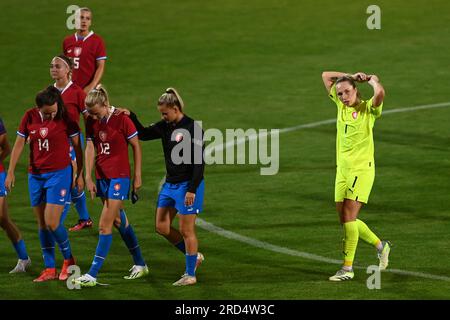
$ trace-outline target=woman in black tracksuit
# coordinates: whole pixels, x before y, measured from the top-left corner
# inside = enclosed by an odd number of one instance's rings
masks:
[[[178,92],[172,88],[168,88],[158,101],[158,109],[161,114],[162,120],[147,127],[141,124],[134,113],[126,109],[118,109],[119,112],[124,112],[130,116],[138,131],[139,140],[147,141],[161,138],[164,152],[166,168],[166,179],[159,194],[156,212],[156,231],[186,255],[186,269],[184,275],[172,285],[178,286],[191,285],[196,283],[195,271],[205,258],[198,250],[198,242],[195,231],[195,220],[198,213],[202,212],[204,192],[204,181],[203,176],[205,164],[203,154],[204,150],[203,137],[203,132],[199,124],[191,118],[184,114],[184,104]],[[179,230],[172,227],[172,222],[177,212],[179,217]]]

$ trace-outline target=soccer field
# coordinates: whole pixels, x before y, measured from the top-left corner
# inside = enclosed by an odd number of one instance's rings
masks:
[[[93,30],[105,39],[108,58],[102,83],[107,87],[113,105],[127,107],[136,112],[143,123],[149,124],[159,119],[156,101],[165,88],[172,86],[178,89],[185,102],[187,115],[202,121],[205,129],[291,129],[280,132],[280,166],[278,174],[269,176],[260,175],[260,165],[208,165],[205,171],[205,206],[198,225],[199,249],[207,258],[197,273],[198,284],[182,288],[171,286],[184,271],[184,256],[154,231],[154,214],[159,184],[166,171],[160,141],[143,142],[143,186],[138,204],[125,203],[127,214],[134,227],[150,271],[149,277],[132,281],[122,280],[133,262],[118,233],[114,230],[111,250],[97,280],[110,285],[80,290],[68,290],[63,282],[32,283],[43,267],[36,220],[28,201],[27,176],[28,149],[24,153],[16,170],[16,186],[8,197],[9,213],[22,232],[33,263],[30,273],[13,275],[7,273],[16,263],[15,252],[5,235],[0,242],[0,299],[401,299],[450,299],[450,134],[448,122],[450,118],[449,65],[450,1],[376,1],[381,10],[381,30],[369,30],[366,25],[368,1],[290,1],[286,0],[168,1],[146,1],[108,2],[95,0],[76,4],[89,6],[93,12]],[[328,98],[320,76],[323,70],[377,74],[386,90],[383,115],[375,124],[374,133],[377,172],[369,203],[359,216],[381,237],[393,243],[389,269],[381,274],[381,290],[368,290],[366,267],[378,263],[375,250],[360,240],[356,256],[355,279],[344,283],[333,283],[327,280],[341,266],[342,234],[334,204],[335,152],[336,127],[333,122],[319,123],[336,117],[336,107]],[[35,93],[52,83],[48,67],[53,56],[61,53],[63,36],[75,32],[66,28],[67,8],[72,1],[27,1],[0,3],[4,27],[0,29],[0,90],[2,97],[0,116],[6,124],[11,145],[23,113],[34,105]],[[100,200],[87,202],[96,227],[69,235],[74,255],[83,273],[90,267],[97,243]],[[65,226],[77,222],[77,215],[73,207]],[[370,96],[371,88],[366,84],[360,84],[364,96]],[[58,267],[63,262],[57,249]]]

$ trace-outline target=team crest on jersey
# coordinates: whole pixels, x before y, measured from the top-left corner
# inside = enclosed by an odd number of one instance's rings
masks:
[[[82,49],[81,47],[75,47],[74,50],[74,55],[77,57],[81,55]]]
[[[44,139],[45,139],[48,134],[48,128],[40,128],[39,132],[41,137]]]
[[[175,137],[175,139],[177,143],[181,141],[182,139],[183,141],[183,134],[181,133],[177,133]]]
[[[358,115],[358,112],[353,112],[352,115],[353,118],[356,119],[357,119]]]
[[[105,142],[107,138],[107,132],[103,131],[101,131],[99,132],[99,136],[101,140],[101,141]]]
[[[60,193],[61,197],[65,197],[67,193],[67,190],[65,189],[61,189]]]
[[[115,191],[119,191],[121,189],[121,185],[118,183],[114,185],[114,189]]]

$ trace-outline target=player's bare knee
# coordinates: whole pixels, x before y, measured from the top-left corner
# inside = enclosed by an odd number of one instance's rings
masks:
[[[342,218],[343,222],[348,222],[356,220],[357,214],[353,207],[344,205],[342,212]]]
[[[115,218],[114,222],[114,226],[117,228],[118,228],[120,227],[122,222],[120,217],[116,217],[118,218]]]
[[[104,235],[111,234],[112,232],[112,226],[105,226],[100,224],[99,227],[99,233],[100,235]]]
[[[48,229],[47,226],[48,225],[44,222],[46,221],[42,221],[38,220],[38,225],[39,229]]]
[[[0,215],[0,226],[2,229],[6,229],[7,228],[9,224],[9,220],[8,218],[3,216],[4,215]]]
[[[1,212],[0,213],[0,225],[4,225],[2,224],[5,223],[8,218],[9,217]]]
[[[58,228],[59,224],[59,221],[49,221],[51,222],[46,222],[46,229],[51,230],[49,231],[54,231]]]
[[[165,223],[157,223],[155,227],[155,232],[163,236],[168,236],[170,233],[170,225]]]
[[[180,227],[180,232],[184,239],[189,238],[195,236],[195,232],[193,228],[191,227]]]

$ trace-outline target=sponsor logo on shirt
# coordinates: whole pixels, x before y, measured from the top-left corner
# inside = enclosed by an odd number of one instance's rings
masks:
[[[80,47],[75,47],[74,50],[74,54],[76,57],[80,56],[82,52],[82,48]]]
[[[48,134],[48,128],[40,128],[39,132],[41,137],[44,139]]]
[[[353,112],[352,115],[353,118],[356,119],[357,119],[358,115],[358,112]]]
[[[103,131],[101,131],[99,132],[99,136],[101,140],[101,141],[105,142],[107,138],[107,132]]]
[[[177,143],[181,141],[183,138],[183,134],[181,133],[177,133],[176,137],[175,138],[175,139]]]
[[[35,134],[36,132],[36,130],[33,130],[29,133],[31,134]]]

